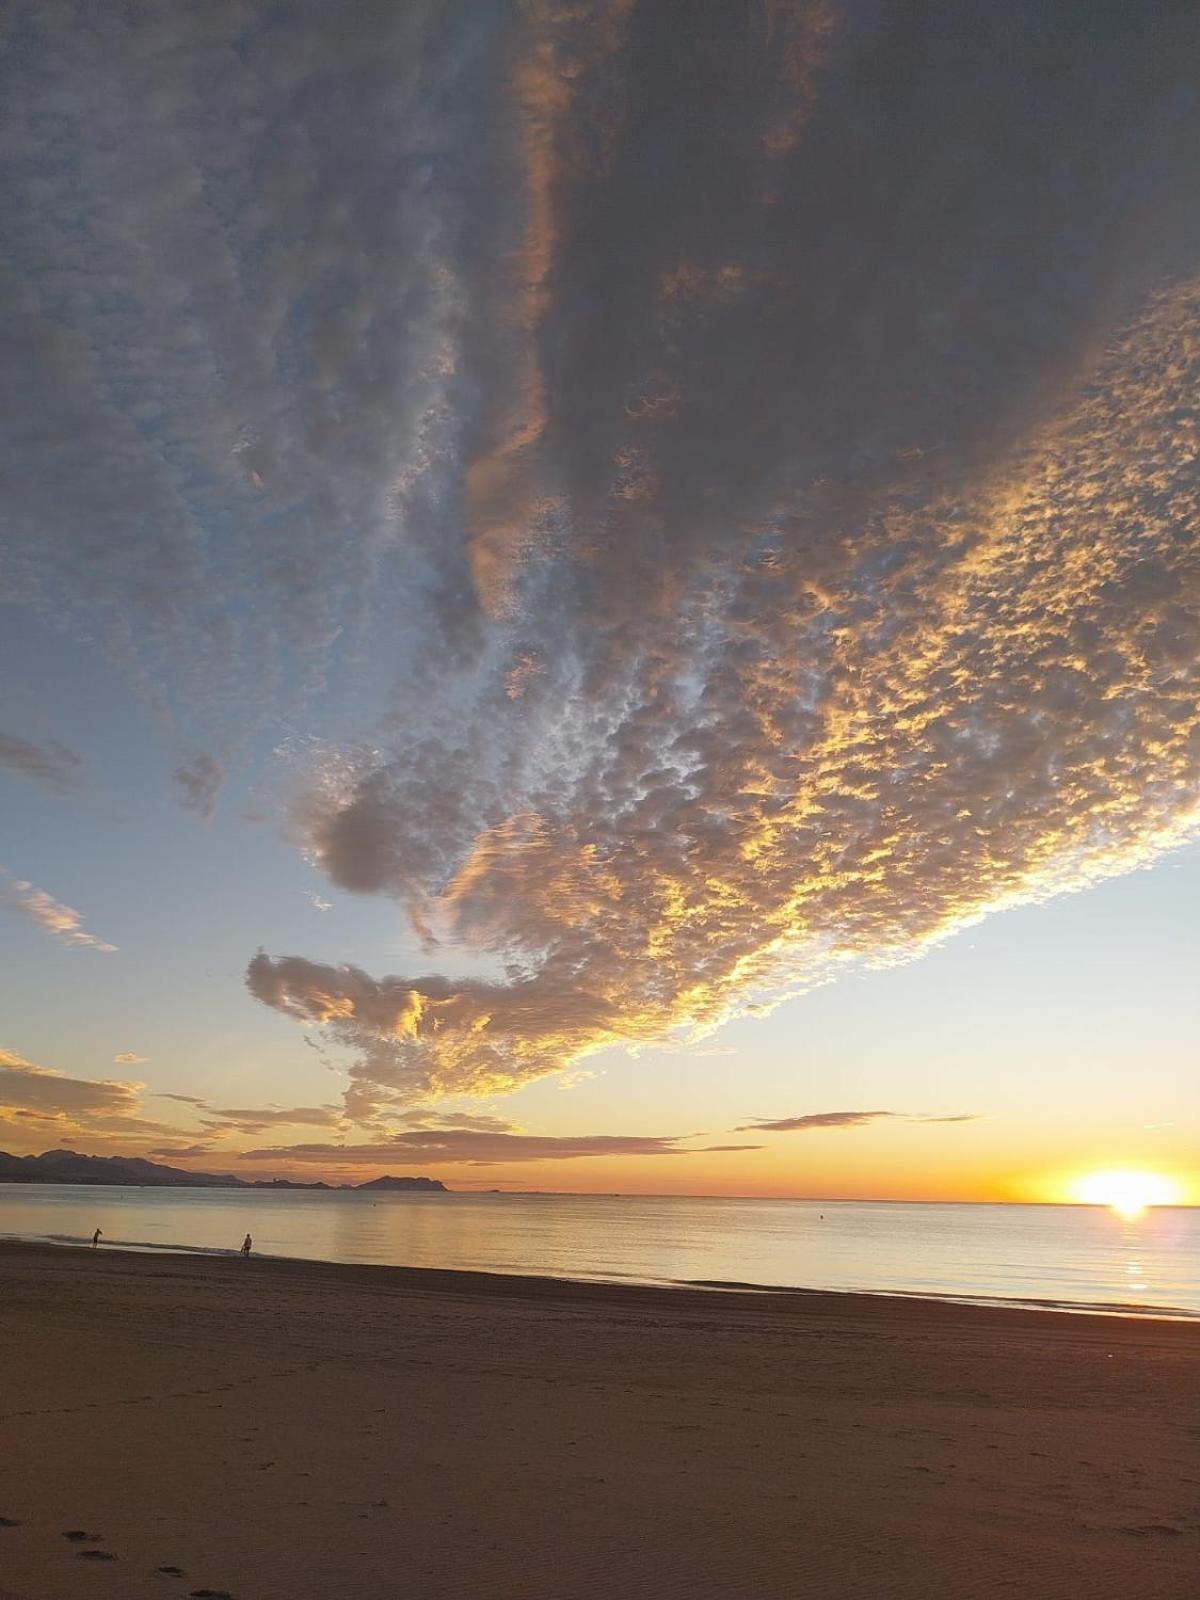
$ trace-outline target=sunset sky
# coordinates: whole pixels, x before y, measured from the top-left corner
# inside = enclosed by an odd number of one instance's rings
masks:
[[[138,1154],[204,1170],[342,1180],[418,1171],[457,1186],[941,1199],[1058,1199],[1081,1171],[1127,1165],[1169,1175],[1200,1201],[1200,231],[1196,5],[913,4],[898,0],[294,3],[114,8],[16,0],[0,51],[4,423],[0,440],[0,1149]]]

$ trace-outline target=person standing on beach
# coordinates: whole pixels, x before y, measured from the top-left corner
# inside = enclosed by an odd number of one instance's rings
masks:
[[[252,1246],[251,1234],[247,1233],[241,1247],[241,1253],[244,1258],[248,1258],[251,1252]]]
[[[93,1249],[97,1248],[100,1239],[102,1235],[102,1230],[98,1227],[94,1232],[92,1240],[92,1247]]]

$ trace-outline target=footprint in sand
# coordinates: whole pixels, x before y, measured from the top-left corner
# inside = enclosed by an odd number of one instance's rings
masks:
[[[156,1569],[156,1573],[167,1576],[179,1577],[184,1575],[184,1569],[177,1565],[171,1564],[161,1564]]]
[[[67,1530],[62,1533],[63,1538],[72,1542],[98,1542],[102,1536],[82,1530]]]
[[[226,1591],[203,1588],[191,1591],[191,1600],[233,1600],[232,1595]]]
[[[19,1527],[21,1524],[19,1520],[0,1515],[0,1528],[12,1528]]]
[[[96,1549],[78,1550],[76,1558],[97,1561],[116,1561],[116,1557],[113,1553]]]

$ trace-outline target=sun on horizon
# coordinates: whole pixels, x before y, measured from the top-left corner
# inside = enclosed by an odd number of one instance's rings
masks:
[[[1110,1168],[1082,1175],[1070,1183],[1070,1197],[1078,1203],[1108,1207],[1124,1220],[1134,1220],[1154,1206],[1169,1206],[1183,1203],[1183,1187],[1175,1180],[1162,1174],[1140,1169],[1124,1168]]]

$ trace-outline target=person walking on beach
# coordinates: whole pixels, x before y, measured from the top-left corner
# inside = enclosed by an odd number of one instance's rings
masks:
[[[248,1258],[251,1252],[252,1246],[251,1234],[247,1233],[242,1244],[240,1252],[244,1258]]]
[[[92,1240],[92,1247],[93,1249],[97,1248],[100,1239],[102,1235],[102,1230],[98,1227],[94,1232]]]

